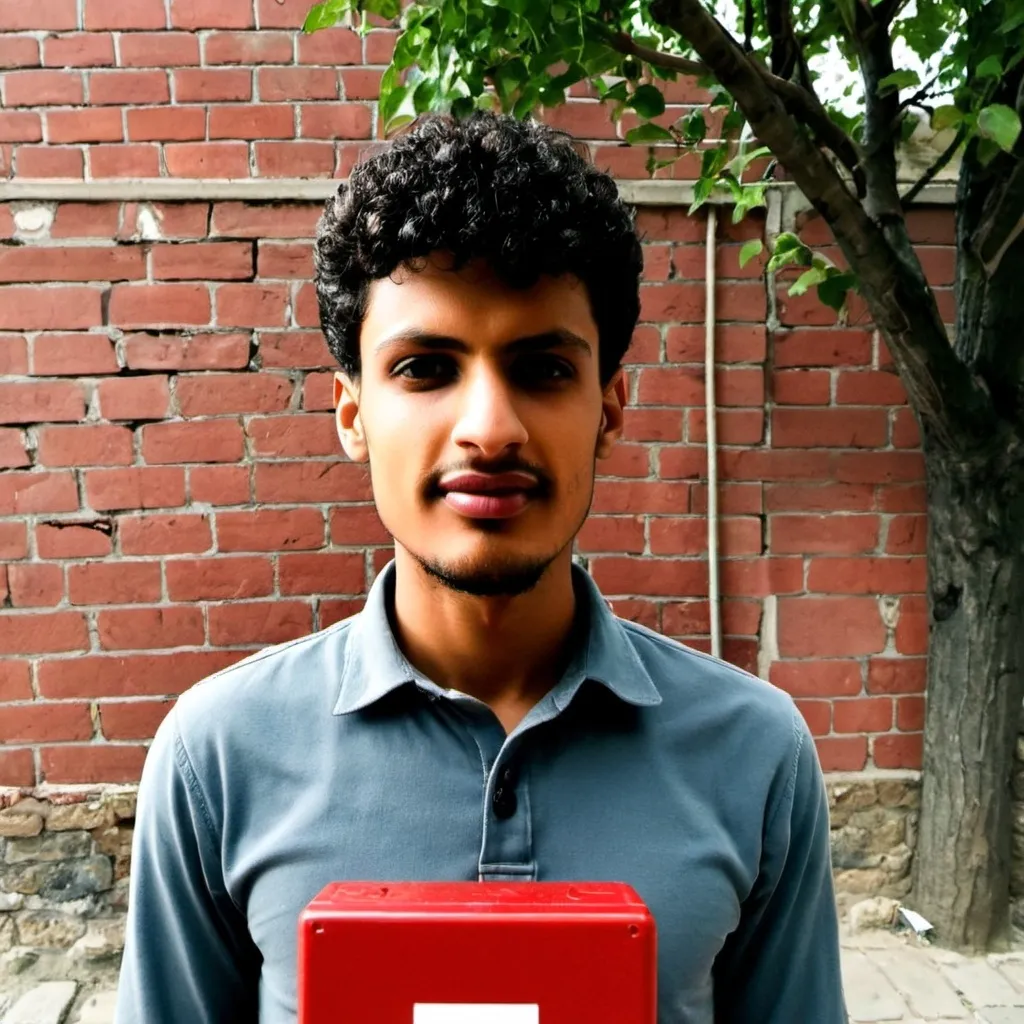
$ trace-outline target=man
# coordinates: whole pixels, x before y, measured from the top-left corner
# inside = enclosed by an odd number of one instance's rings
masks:
[[[585,162],[568,138],[536,124],[483,114],[464,122],[432,117],[357,169],[327,207],[316,241],[316,277],[323,329],[341,368],[335,387],[338,431],[347,456],[368,466],[378,513],[395,540],[395,559],[376,579],[363,613],[321,632],[258,654],[187,691],[159,730],[146,765],[140,794],[118,1019],[121,1024],[285,1023],[296,1020],[296,917],[323,885],[340,879],[619,880],[633,884],[655,915],[659,940],[659,1024],[840,1024],[844,1021],[825,794],[812,740],[788,696],[759,680],[612,615],[589,577],[571,562],[572,543],[590,507],[596,459],[608,456],[622,428],[626,389],[619,366],[637,319],[641,253],[632,218],[610,179]]]

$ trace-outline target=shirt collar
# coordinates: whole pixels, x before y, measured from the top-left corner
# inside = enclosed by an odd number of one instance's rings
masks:
[[[577,597],[584,605],[584,639],[561,680],[551,694],[559,710],[565,709],[583,682],[590,680],[600,683],[623,701],[638,706],[656,706],[662,699],[653,680],[626,633],[624,625],[611,611],[590,575],[574,564],[572,570]],[[346,645],[339,692],[333,714],[346,714],[369,706],[405,684],[413,683],[435,694],[444,692],[412,666],[400,650],[391,627],[388,610],[393,606],[395,565],[393,560],[379,574],[371,587],[365,606],[352,622]]]

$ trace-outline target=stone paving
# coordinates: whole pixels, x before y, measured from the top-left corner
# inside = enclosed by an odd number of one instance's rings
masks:
[[[945,1024],[949,1022],[975,1022],[979,1024],[1024,1024],[1024,951],[969,958],[922,943],[910,935],[879,931],[845,936],[843,943],[843,970],[850,1024]],[[72,981],[50,981],[33,987],[16,999],[0,993],[0,1024],[112,1024],[116,992],[108,989],[94,992]],[[792,1024],[815,1024],[809,1021]]]

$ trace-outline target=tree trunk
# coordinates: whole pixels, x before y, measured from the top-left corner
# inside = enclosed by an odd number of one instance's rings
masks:
[[[1004,454],[990,452],[969,467],[937,454],[926,455],[929,487],[929,671],[921,821],[916,852],[912,906],[933,924],[940,944],[971,951],[1005,948],[1009,937],[1009,884],[1011,845],[1011,777],[1014,747],[1024,691],[1024,518],[1021,514],[1024,468],[1018,458],[1007,465]]]

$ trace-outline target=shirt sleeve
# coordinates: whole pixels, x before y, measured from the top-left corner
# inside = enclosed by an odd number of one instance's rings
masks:
[[[742,909],[740,924],[728,939],[714,965],[715,1024],[790,1024],[813,1021],[817,1024],[847,1024],[840,969],[838,922],[831,867],[829,818],[827,796],[813,741],[800,714],[794,710],[795,751],[788,781],[766,822],[759,878]]]
[[[115,1024],[254,1024],[258,1019],[259,956],[249,935],[244,916],[228,894],[224,883],[217,832],[178,729],[174,710],[161,725],[147,757],[140,786],[133,842],[125,946],[119,981]]]

